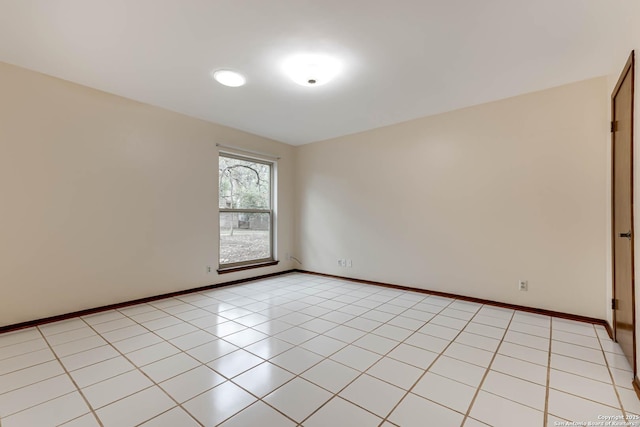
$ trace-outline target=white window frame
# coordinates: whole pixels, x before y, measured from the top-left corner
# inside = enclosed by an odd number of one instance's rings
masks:
[[[218,231],[219,235],[218,254],[218,260],[219,272],[224,270],[237,269],[244,267],[259,266],[266,263],[276,262],[275,255],[275,251],[276,247],[275,242],[275,207],[276,161],[233,153],[232,152],[220,151],[218,157],[218,166],[220,162],[220,157],[224,157],[244,161],[264,164],[270,167],[269,209],[219,208],[218,219]],[[220,233],[220,218],[223,213],[258,213],[269,214],[269,229],[270,251],[270,257],[222,264],[220,259],[220,255],[222,251],[222,239]],[[218,200],[220,197],[219,188],[218,190]],[[220,176],[218,176],[218,182],[220,182]],[[219,199],[218,206],[220,206]]]

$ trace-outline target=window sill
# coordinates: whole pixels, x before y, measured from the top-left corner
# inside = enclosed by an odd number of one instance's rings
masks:
[[[254,264],[245,265],[233,267],[218,268],[217,272],[219,274],[225,274],[252,269],[271,266],[277,265],[280,261],[274,260],[275,261],[262,262]]]

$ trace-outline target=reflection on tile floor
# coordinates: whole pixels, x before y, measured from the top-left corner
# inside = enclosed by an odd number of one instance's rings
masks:
[[[640,415],[640,404],[631,385],[632,372],[618,345],[610,340],[603,327],[428,295],[297,273],[176,297],[0,335],[0,423],[1,427],[80,426],[226,426],[510,426],[555,426],[567,421],[594,422],[606,417]]]

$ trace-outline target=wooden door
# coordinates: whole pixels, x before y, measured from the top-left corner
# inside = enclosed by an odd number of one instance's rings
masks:
[[[635,334],[634,267],[633,200],[633,112],[634,72],[634,54],[633,51],[612,94],[612,214],[613,263],[614,327],[615,338],[635,371]]]

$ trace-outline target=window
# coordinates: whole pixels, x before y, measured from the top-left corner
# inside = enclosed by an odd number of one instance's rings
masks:
[[[273,198],[274,164],[267,161],[252,159],[225,153],[221,153],[219,157],[219,218],[220,238],[219,265],[221,270],[274,261],[273,250]]]

